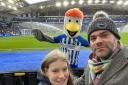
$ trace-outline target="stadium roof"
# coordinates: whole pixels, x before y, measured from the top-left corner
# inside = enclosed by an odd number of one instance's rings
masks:
[[[109,13],[109,14],[113,14],[126,15],[128,14],[128,0],[40,0],[42,1],[36,0],[31,0],[31,1],[30,3],[30,0],[0,0],[0,8],[1,6],[0,12],[6,13],[15,14],[30,13],[34,11],[34,12],[38,12],[38,11],[48,14],[52,12],[52,13],[57,12],[57,13],[61,13],[66,12],[64,11],[70,8],[77,7],[78,7],[84,11],[85,11],[86,14],[93,14],[97,11],[99,10],[103,10]],[[32,2],[33,1],[39,1],[37,2]]]
[[[26,2],[30,4],[34,4],[46,1],[50,1],[48,0],[25,0]]]

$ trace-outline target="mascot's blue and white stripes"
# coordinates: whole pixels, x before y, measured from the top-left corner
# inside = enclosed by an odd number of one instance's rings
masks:
[[[88,41],[84,39],[84,38],[79,35],[81,29],[82,23],[84,16],[82,10],[81,12],[78,8],[74,8],[72,9],[68,9],[70,10],[66,11],[64,19],[64,28],[65,34],[63,34],[53,37],[49,37],[51,36],[46,35],[39,30],[38,29],[34,29],[33,31],[34,35],[36,38],[37,39],[40,41],[47,41],[53,43],[60,43],[61,45],[61,50],[68,55],[69,63],[71,67],[72,68],[76,68],[78,65],[78,59],[80,48],[81,46],[85,46],[85,47],[89,46],[89,45]]]

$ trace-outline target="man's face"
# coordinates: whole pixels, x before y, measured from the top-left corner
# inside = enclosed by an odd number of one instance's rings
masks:
[[[90,37],[90,45],[95,55],[99,57],[100,58],[106,58],[110,56],[113,52],[117,46],[118,40],[112,33],[106,30],[99,30],[97,31],[96,31],[92,33],[91,33],[89,37]]]

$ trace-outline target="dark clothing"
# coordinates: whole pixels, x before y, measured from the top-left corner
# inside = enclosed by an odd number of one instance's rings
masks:
[[[101,76],[101,79],[98,83],[98,85],[128,85],[127,82],[128,84],[128,48],[124,47],[120,49],[116,54],[117,55],[112,56],[112,60],[109,66],[108,65],[108,69],[107,67],[104,72]],[[89,70],[88,65],[85,69],[85,71],[83,75],[78,79],[76,81],[77,85],[89,85],[89,72],[90,68]]]
[[[39,72],[37,73],[38,85],[52,85],[47,77],[43,75]]]

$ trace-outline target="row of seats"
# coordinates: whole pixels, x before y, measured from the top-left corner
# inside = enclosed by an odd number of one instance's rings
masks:
[[[24,72],[26,73],[22,72],[17,72],[19,73],[8,73],[0,74],[0,85],[48,85],[49,81],[45,78],[47,77],[42,76],[39,72]],[[83,73],[83,69],[73,68],[75,69],[71,69],[74,76],[76,77],[80,77]]]
[[[0,85],[38,85],[37,77],[37,73],[35,72],[28,72],[24,73],[10,73],[0,74]]]

